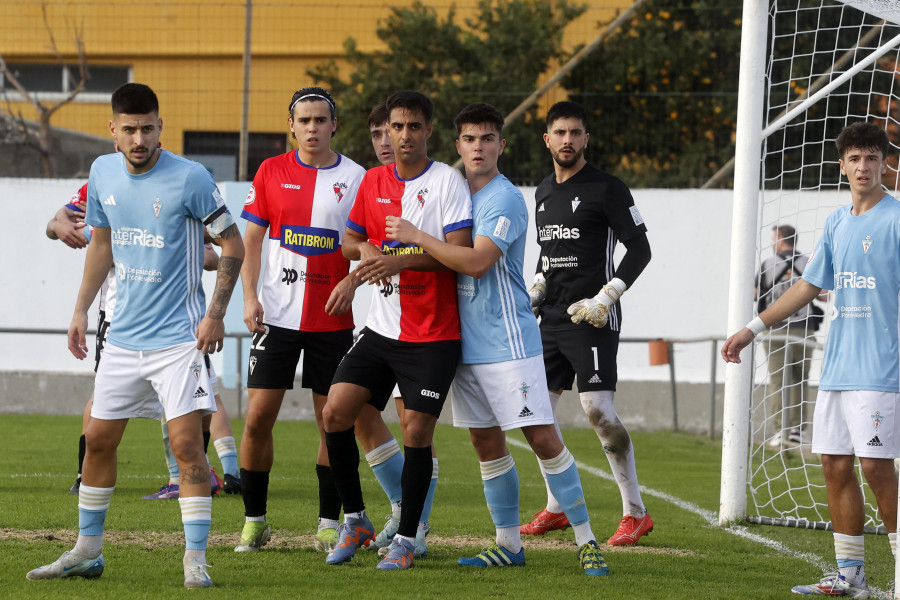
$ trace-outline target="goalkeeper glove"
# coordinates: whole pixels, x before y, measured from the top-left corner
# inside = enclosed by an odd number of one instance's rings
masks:
[[[539,315],[540,306],[543,302],[546,296],[546,282],[543,273],[536,273],[534,280],[528,291],[531,302],[532,311],[536,317]]]
[[[595,297],[583,299],[570,305],[567,311],[573,323],[580,323],[584,321],[598,328],[604,327],[608,323],[609,310],[616,303],[627,288],[626,284],[618,278],[614,278],[605,285]]]

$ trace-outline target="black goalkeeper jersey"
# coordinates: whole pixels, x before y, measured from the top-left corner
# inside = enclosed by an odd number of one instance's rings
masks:
[[[593,297],[614,275],[615,267],[613,263],[615,246],[618,241],[627,241],[647,230],[628,188],[622,181],[587,163],[577,174],[560,184],[553,173],[540,183],[535,194],[536,204],[535,217],[538,241],[541,249],[538,267],[546,277],[547,295],[541,309],[541,327],[545,329],[559,329],[575,327],[566,311],[571,304],[585,298]],[[610,312],[609,327],[614,331],[620,331],[621,307],[618,302]]]

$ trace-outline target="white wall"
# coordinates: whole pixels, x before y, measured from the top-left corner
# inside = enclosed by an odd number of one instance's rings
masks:
[[[623,337],[674,338],[725,337],[732,196],[731,191],[665,190],[636,190],[634,196],[648,227],[653,259],[645,272],[624,296]],[[0,179],[0,197],[9,226],[0,240],[0,254],[3,258],[3,284],[0,288],[0,327],[67,328],[80,282],[85,252],[73,250],[44,236],[45,224],[84,182],[80,180],[46,180]],[[92,371],[93,361],[78,362],[68,353],[64,336],[0,334],[0,370]],[[646,344],[624,344],[619,352],[620,380],[662,380],[668,378],[668,367],[649,367]],[[709,381],[710,345],[676,345],[677,378],[683,381]],[[249,183],[227,183],[219,185],[233,214],[239,215]],[[237,288],[225,325],[229,331],[243,331],[241,293]],[[357,327],[363,325],[371,291],[361,288],[354,304]],[[235,350],[231,349],[215,361],[225,384],[229,385]],[[539,251],[532,233],[525,261],[526,279],[530,281]],[[527,202],[533,207],[534,188],[523,188]],[[207,274],[204,281],[208,294],[214,284],[214,274]],[[95,310],[91,316],[92,327],[96,321]]]

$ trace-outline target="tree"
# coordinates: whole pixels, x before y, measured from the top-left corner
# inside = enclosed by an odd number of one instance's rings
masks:
[[[8,143],[27,146],[36,150],[40,155],[44,172],[47,177],[52,177],[54,173],[51,157],[53,146],[53,135],[50,121],[55,112],[73,100],[84,90],[89,76],[83,40],[83,32],[75,30],[75,42],[78,59],[78,78],[76,84],[63,99],[51,104],[46,104],[22,85],[0,54],[0,73],[15,89],[20,97],[35,107],[38,113],[38,130],[36,134],[31,132],[21,114],[13,114],[8,94],[3,91],[6,101],[6,109],[0,109],[0,143]],[[54,35],[47,18],[46,5],[42,5],[43,22],[50,39],[50,49],[62,66],[66,69],[66,63],[57,46]]]
[[[588,151],[590,159],[621,178],[631,187],[697,187],[733,156],[736,118],[740,39],[741,3],[734,0],[651,0],[617,34],[580,64],[562,83],[574,100],[584,105],[590,116],[588,131],[592,134]]]
[[[365,54],[359,51],[353,38],[345,40],[345,60],[352,67],[348,79],[342,79],[337,65],[333,60],[309,71],[309,75],[332,92],[339,107],[339,128],[337,146],[345,153],[362,164],[377,164],[372,153],[366,121],[370,109],[397,90],[412,89],[429,95],[435,103],[434,133],[429,141],[429,153],[432,158],[452,163],[457,157],[453,141],[456,135],[452,122],[457,112],[470,103],[481,101],[493,104],[503,114],[507,114],[538,85],[538,79],[554,59],[561,58],[562,33],[568,23],[584,12],[585,8],[560,0],[554,4],[540,0],[479,0],[475,17],[466,20],[465,28],[456,23],[456,12],[452,8],[444,19],[439,18],[435,10],[418,2],[407,8],[392,8],[389,16],[379,22],[376,33],[388,50]],[[509,144],[501,160],[501,169],[512,179],[522,182],[536,182],[550,170],[549,159],[539,140],[544,127],[533,109],[524,118],[510,125],[504,132]]]

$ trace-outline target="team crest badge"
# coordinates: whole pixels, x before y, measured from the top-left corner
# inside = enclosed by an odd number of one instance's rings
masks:
[[[338,182],[333,184],[333,190],[335,194],[337,202],[340,203],[344,196],[344,192],[347,188],[347,184],[342,182]]]
[[[874,412],[871,416],[874,426],[876,432],[884,418],[883,414],[882,416],[879,411]]]
[[[420,206],[420,208],[424,208],[424,206],[428,192],[428,189],[422,189],[417,192],[416,198]]]
[[[161,202],[159,198],[156,198],[154,202],[153,203],[153,207],[155,214],[156,217],[158,218],[161,208]]]
[[[864,249],[864,254],[868,254],[867,253],[872,244],[872,239],[871,237],[867,235],[862,241],[863,251]]]
[[[250,356],[249,367],[250,373],[252,374],[254,370],[257,363],[257,357],[253,356],[251,358]]]
[[[580,204],[580,202],[579,197],[575,197],[572,201],[572,210],[574,213]]]
[[[190,370],[194,377],[199,380],[199,376],[201,367],[200,363],[196,361],[193,361],[190,366]]]
[[[530,387],[524,382],[522,382],[518,389],[521,393],[523,397],[523,401],[527,401],[528,391],[529,393]]]

